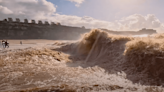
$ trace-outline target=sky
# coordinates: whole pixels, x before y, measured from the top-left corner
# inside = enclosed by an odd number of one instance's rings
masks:
[[[84,26],[87,28],[103,28],[111,30],[120,31],[135,31],[139,30],[143,28],[154,29],[158,31],[159,32],[164,32],[164,11],[161,9],[164,9],[164,0],[0,0],[0,19],[2,20],[6,18],[11,17],[14,19],[16,18],[20,18],[22,22],[25,18],[30,19],[28,20],[35,19],[36,21],[40,20],[44,21],[55,22],[55,23],[59,22],[63,25],[74,26],[80,27]]]

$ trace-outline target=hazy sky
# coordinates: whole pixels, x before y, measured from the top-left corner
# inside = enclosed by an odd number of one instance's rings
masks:
[[[27,19],[45,20],[57,22],[59,22],[64,25],[79,26],[79,27],[84,26],[88,28],[105,28],[113,30],[138,30],[145,27],[148,28],[152,28],[157,30],[160,32],[164,32],[164,9],[164,0],[0,0],[0,19],[5,19],[3,18],[12,17],[14,18],[19,17],[20,19],[29,18]]]
[[[70,15],[74,15],[82,17],[85,16],[89,16],[97,19],[109,21],[113,21],[119,19],[123,18],[121,17],[126,17],[135,14],[141,14],[145,16],[145,15],[150,14],[154,14],[163,21],[164,21],[164,19],[162,18],[164,15],[164,13],[162,9],[164,9],[164,0],[47,0],[53,3],[58,6],[56,12],[62,14]],[[81,1],[81,3],[78,3],[78,1]],[[73,2],[68,2],[70,1],[75,1]],[[77,3],[75,2],[77,1]]]

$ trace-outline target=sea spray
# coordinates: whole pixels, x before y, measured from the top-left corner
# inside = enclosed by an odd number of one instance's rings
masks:
[[[158,65],[161,71],[163,65],[161,60],[159,64],[151,61],[154,57],[163,57],[163,41],[163,36],[157,37],[152,37],[148,40],[143,40],[149,38],[143,38],[142,40],[137,38],[124,36],[112,35],[97,29],[95,29],[90,32],[82,36],[81,40],[74,42],[65,42],[67,43],[58,42],[56,47],[55,43],[51,48],[41,48],[43,49],[30,48],[17,51],[18,50],[14,50],[9,53],[3,53],[0,59],[1,63],[0,67],[1,71],[0,76],[1,80],[0,81],[0,91],[60,91],[84,92],[89,91],[87,92],[103,91],[101,92],[109,91],[122,92],[127,91],[146,92],[150,92],[150,90],[157,90],[158,92],[162,92],[163,88],[161,87],[157,87],[157,85],[162,85],[162,82],[158,82],[162,79],[160,75],[157,75],[158,79],[154,79],[154,76],[146,76],[150,74],[145,70],[152,63],[152,67],[154,74],[158,69],[154,69],[154,66]],[[147,60],[148,63],[143,62],[142,59]],[[143,57],[139,54],[146,54]],[[152,56],[147,59],[147,58],[150,54]],[[155,49],[151,48],[155,46]],[[140,67],[140,70],[136,69]],[[160,60],[155,60],[157,62]],[[148,56],[146,53],[149,53]]]

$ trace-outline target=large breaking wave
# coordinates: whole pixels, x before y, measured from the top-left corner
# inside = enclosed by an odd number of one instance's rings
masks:
[[[50,48],[46,48],[36,49],[32,48],[20,50],[11,51],[11,53],[1,55],[0,60],[0,67],[1,71],[0,78],[2,78],[0,87],[0,90],[9,91],[44,91],[46,92],[50,90],[52,91],[67,92],[93,92],[97,91],[102,92],[110,91],[121,92],[129,91],[148,92],[156,92],[151,90],[157,90],[157,92],[163,92],[163,87],[153,87],[156,86],[163,85],[164,77],[164,69],[163,65],[164,57],[164,35],[160,34],[152,36],[144,37],[122,36],[107,34],[109,33],[96,29],[94,29],[88,33],[84,34],[80,40],[76,42],[63,42],[65,43],[59,41],[53,44]]]
[[[76,43],[71,44],[63,46],[61,49],[64,50],[67,48],[67,52],[72,53],[73,56],[78,57],[82,57],[83,55],[83,60],[81,61],[87,65],[94,66],[96,65],[103,68],[109,73],[115,73],[123,71],[127,74],[127,78],[135,83],[150,84],[158,85],[162,85],[164,78],[164,61],[164,47],[163,42],[164,44],[164,39],[163,34],[156,34],[158,35],[144,37],[122,36],[108,34],[108,33],[97,29],[95,29],[90,32],[83,35],[81,40]]]

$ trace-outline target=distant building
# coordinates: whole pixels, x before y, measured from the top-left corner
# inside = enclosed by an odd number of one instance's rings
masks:
[[[55,23],[53,22],[51,22],[51,25],[55,25]]]
[[[43,24],[41,20],[40,21],[39,19],[38,24]]]
[[[31,20],[31,23],[35,24],[36,23],[35,20]]]
[[[144,28],[140,30],[137,32],[144,34],[150,34],[157,33],[156,30],[152,29],[148,29]]]
[[[26,19],[24,19],[24,23],[28,23],[28,20]]]
[[[8,18],[9,23],[10,22],[13,22],[13,19],[12,18]]]
[[[86,29],[84,28],[86,27],[82,26],[83,29]]]
[[[20,19],[18,18],[16,18],[16,22],[20,22]]]
[[[55,24],[57,25],[62,25],[59,23],[59,22]]]
[[[49,25],[49,22],[47,21],[44,22],[46,23],[44,24]]]

